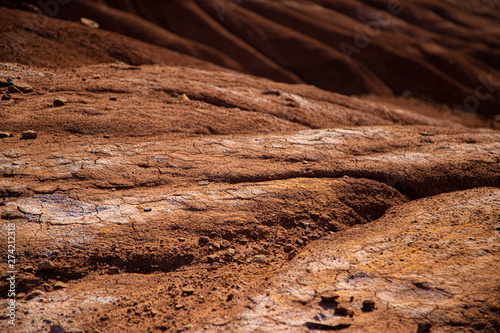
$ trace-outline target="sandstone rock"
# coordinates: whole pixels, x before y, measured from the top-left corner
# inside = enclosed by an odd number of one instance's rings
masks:
[[[270,262],[270,258],[265,255],[262,254],[254,256],[251,260],[251,262],[263,264],[269,264]]]
[[[200,236],[198,241],[200,245],[205,245],[209,243],[210,242],[210,238],[206,236]]]
[[[208,262],[210,263],[215,262],[219,262],[220,258],[219,255],[213,254],[212,255],[208,255],[207,258]]]
[[[54,289],[63,289],[68,287],[69,286],[65,283],[60,281],[57,281],[54,285]]]
[[[23,131],[22,134],[21,139],[27,140],[28,139],[36,139],[38,135],[36,131],[30,130],[25,130],[27,131]]]
[[[28,84],[23,82],[17,81],[16,80],[14,86],[22,92],[25,93],[29,93],[34,92],[34,88]]]
[[[8,87],[7,92],[10,93],[22,93],[22,91],[14,85],[12,85]]]
[[[268,250],[262,249],[260,249],[256,252],[261,255],[270,256],[272,253]]]
[[[192,295],[195,291],[193,287],[189,286],[186,286],[182,288],[182,295],[186,296],[187,295]]]
[[[362,303],[362,311],[365,312],[370,312],[374,310],[375,308],[375,302],[372,300],[364,300]]]
[[[332,291],[331,291],[323,293],[321,296],[320,295],[322,301],[325,302],[335,302],[339,299],[339,295],[336,293]]]
[[[97,29],[100,27],[98,23],[90,19],[83,17],[81,17],[80,20],[81,23],[86,26],[90,28]]]
[[[53,106],[55,107],[59,107],[64,106],[67,102],[67,100],[65,98],[61,97],[56,97],[53,102]]]
[[[25,300],[30,300],[36,298],[36,297],[45,295],[45,292],[40,290],[33,290],[26,295]]]
[[[55,266],[54,265],[51,261],[45,260],[38,264],[38,271],[48,271],[53,270]]]
[[[38,194],[52,194],[58,190],[58,187],[54,185],[43,185],[33,188],[33,190],[34,192]]]
[[[339,306],[334,309],[334,314],[340,316],[348,316],[353,317],[354,313],[353,311],[344,307]]]

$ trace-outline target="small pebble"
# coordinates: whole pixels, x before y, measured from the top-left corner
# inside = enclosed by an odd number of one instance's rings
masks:
[[[22,135],[21,139],[27,140],[28,139],[36,139],[37,137],[37,132],[32,130],[22,131]]]
[[[362,304],[363,304],[362,311],[365,312],[370,312],[374,310],[375,308],[375,302],[371,300],[364,300]]]
[[[152,210],[152,208],[150,207],[145,207],[144,210],[144,212],[151,212]]]
[[[54,107],[60,107],[65,105],[67,101],[66,100],[65,98],[61,97],[56,97],[53,102]]]
[[[210,242],[210,238],[206,236],[200,236],[199,239],[199,243],[202,244],[206,244]]]

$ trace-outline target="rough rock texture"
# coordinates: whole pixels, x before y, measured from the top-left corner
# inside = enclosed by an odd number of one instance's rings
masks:
[[[152,331],[307,331],[317,329],[340,329],[347,332],[370,331],[449,331],[497,331],[499,326],[499,287],[498,272],[500,193],[500,133],[486,129],[467,129],[451,121],[423,116],[408,110],[335,94],[305,85],[289,85],[234,73],[162,66],[98,65],[69,70],[48,70],[3,63],[0,73],[7,86],[29,84],[33,93],[12,92],[12,100],[2,101],[2,130],[14,134],[1,139],[0,151],[2,235],[10,223],[15,223],[18,308],[16,332],[48,332],[56,324],[69,331],[143,332]],[[36,130],[37,138],[21,141],[21,131]],[[13,330],[3,309],[1,330]],[[0,292],[6,296],[9,284],[2,278]],[[65,99],[64,105],[54,106],[54,99]],[[8,263],[2,260],[0,267],[6,272]],[[0,246],[6,248],[6,238],[0,239]]]
[[[179,0],[161,1],[32,1],[36,5],[0,0],[0,332],[300,332],[323,331],[358,332],[500,332],[500,139],[498,111],[499,51],[498,2],[413,0],[401,2],[402,10],[389,17],[382,15],[389,5],[388,1],[328,1],[324,0],[274,1]],[[348,58],[339,49],[340,43],[354,44],[359,31],[372,34],[368,43]],[[10,325],[10,276],[15,272],[16,326]],[[373,94],[349,97],[338,93]]]
[[[2,18],[7,24],[0,25],[2,35],[0,59],[45,66],[61,62],[66,65],[94,62],[98,59],[117,59],[137,64],[141,63],[181,61],[177,55],[164,49],[172,50],[239,71],[291,83],[309,83],[321,88],[345,94],[412,95],[424,98],[431,98],[447,106],[471,113],[477,113],[490,118],[497,114],[500,106],[500,9],[497,1],[478,1],[436,0],[401,1],[361,0],[303,0],[299,1],[225,0],[131,0],[127,1],[73,0],[54,6],[56,2],[32,0],[28,2],[40,7],[39,12],[55,17],[78,22],[73,24],[53,20],[49,23],[39,15],[29,13],[21,14],[3,8]],[[102,29],[116,32],[122,35],[106,33],[81,25],[82,16],[96,21]],[[42,52],[52,53],[52,60],[37,59],[36,54]],[[19,33],[18,27],[24,27],[23,34]]]

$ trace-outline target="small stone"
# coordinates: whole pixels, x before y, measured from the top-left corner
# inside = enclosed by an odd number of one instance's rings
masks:
[[[41,271],[48,271],[54,269],[54,264],[50,261],[46,260],[41,262],[38,264],[38,270]]]
[[[12,137],[13,135],[11,133],[7,132],[0,131],[0,138]]]
[[[184,305],[182,304],[176,304],[175,307],[176,311],[177,310],[184,308]]]
[[[150,207],[145,207],[144,210],[144,212],[151,212],[152,210],[152,208]]]
[[[263,264],[267,264],[271,261],[270,260],[266,255],[259,254],[261,255],[257,255],[252,258],[251,261],[252,262]]]
[[[322,294],[321,295],[321,300],[324,302],[337,302],[339,295],[331,291],[329,291]]]
[[[90,19],[83,17],[81,17],[80,20],[81,23],[86,26],[90,28],[97,29],[100,27],[98,23]]]
[[[371,300],[364,300],[362,304],[363,304],[362,311],[365,312],[370,312],[374,310],[375,308],[375,302]]]
[[[26,272],[30,272],[34,271],[34,267],[30,265],[26,266],[22,269]]]
[[[304,228],[308,227],[310,224],[310,222],[306,221],[302,221],[301,224]]]
[[[194,294],[195,291],[193,287],[189,286],[187,286],[182,288],[182,295],[185,296]]]
[[[229,250],[228,248],[228,253],[232,255],[235,255],[236,252],[235,249],[230,248]]]
[[[221,248],[221,244],[217,242],[215,242],[212,244],[213,248],[214,248],[218,250],[222,249]]]
[[[180,96],[185,100],[190,100],[190,98],[184,93]]]
[[[208,255],[207,258],[208,262],[211,263],[215,262],[219,262],[220,258],[218,255],[214,254],[210,255]]]
[[[60,325],[56,324],[58,325],[52,325],[50,331],[50,333],[64,333],[66,332],[64,328]]]
[[[352,317],[354,314],[355,313],[351,310],[347,309],[343,307],[338,307],[334,309],[334,314],[340,316],[348,316]]]
[[[269,250],[261,249],[259,249],[258,252],[258,254],[262,255],[269,256],[272,254]]]
[[[68,287],[69,286],[65,283],[60,281],[57,281],[54,285],[54,289],[58,290],[59,289],[63,289]]]
[[[221,247],[225,249],[226,248],[230,247],[230,245],[229,241],[225,240],[222,240],[221,243]]]
[[[14,85],[10,85],[12,86],[9,86],[7,92],[10,93],[21,93],[22,91]]]
[[[45,295],[45,292],[44,292],[40,290],[33,290],[26,295],[25,300],[30,300],[36,298],[36,297]]]
[[[108,100],[113,101],[117,101],[117,97],[113,97],[115,96],[109,98],[111,99]]]
[[[1,100],[4,101],[12,100],[10,99],[12,98],[10,94],[6,93],[2,96]]]
[[[67,102],[67,100],[65,98],[61,97],[56,97],[53,102],[53,106],[55,107],[59,107],[64,106]]]
[[[232,262],[233,260],[233,256],[229,253],[225,253],[223,256],[223,260],[227,262]]]
[[[208,181],[201,181],[197,184],[200,186],[206,186],[210,184],[210,182]]]
[[[16,293],[16,299],[22,299],[26,297],[26,294],[24,293]]]
[[[177,239],[181,242],[185,242],[187,240],[184,238],[179,238]]]
[[[286,246],[285,244],[284,251],[288,253],[289,252],[295,250],[295,247],[291,244],[287,244]]]
[[[93,75],[93,79],[97,79],[95,80],[100,79],[101,79],[101,76],[99,75]]]
[[[206,236],[200,236],[199,239],[199,244],[204,245],[208,244],[210,242],[210,238]]]
[[[297,254],[298,253],[294,250],[290,252],[289,251],[287,258],[289,260],[291,260],[295,258]]]
[[[18,82],[16,81],[14,85],[14,86],[22,92],[25,93],[29,93],[34,92],[34,88],[26,83],[22,82]]]
[[[28,139],[36,139],[37,137],[37,132],[32,130],[26,130],[28,131],[23,131],[22,134],[21,139],[27,140]]]

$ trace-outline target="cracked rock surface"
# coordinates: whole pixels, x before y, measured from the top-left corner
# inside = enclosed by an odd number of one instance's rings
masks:
[[[500,133],[494,130],[465,128],[449,120],[427,117],[407,110],[328,92],[307,85],[289,85],[235,73],[163,66],[95,65],[66,70],[48,70],[1,63],[0,78],[16,77],[35,89],[28,93],[13,93],[10,100],[2,101],[0,130],[14,134],[0,139],[0,227],[4,236],[10,223],[16,225],[17,315],[15,332],[47,332],[57,324],[69,332],[175,332],[180,331],[303,332],[326,329],[347,332],[417,332],[498,331],[500,326],[500,230]],[[7,259],[1,261],[0,293],[4,299],[8,289]],[[1,308],[0,331],[11,330],[5,308]],[[37,131],[36,139],[20,139],[24,130]],[[0,248],[7,249],[7,237],[0,238]],[[55,98],[64,98],[64,105],[54,107]]]

